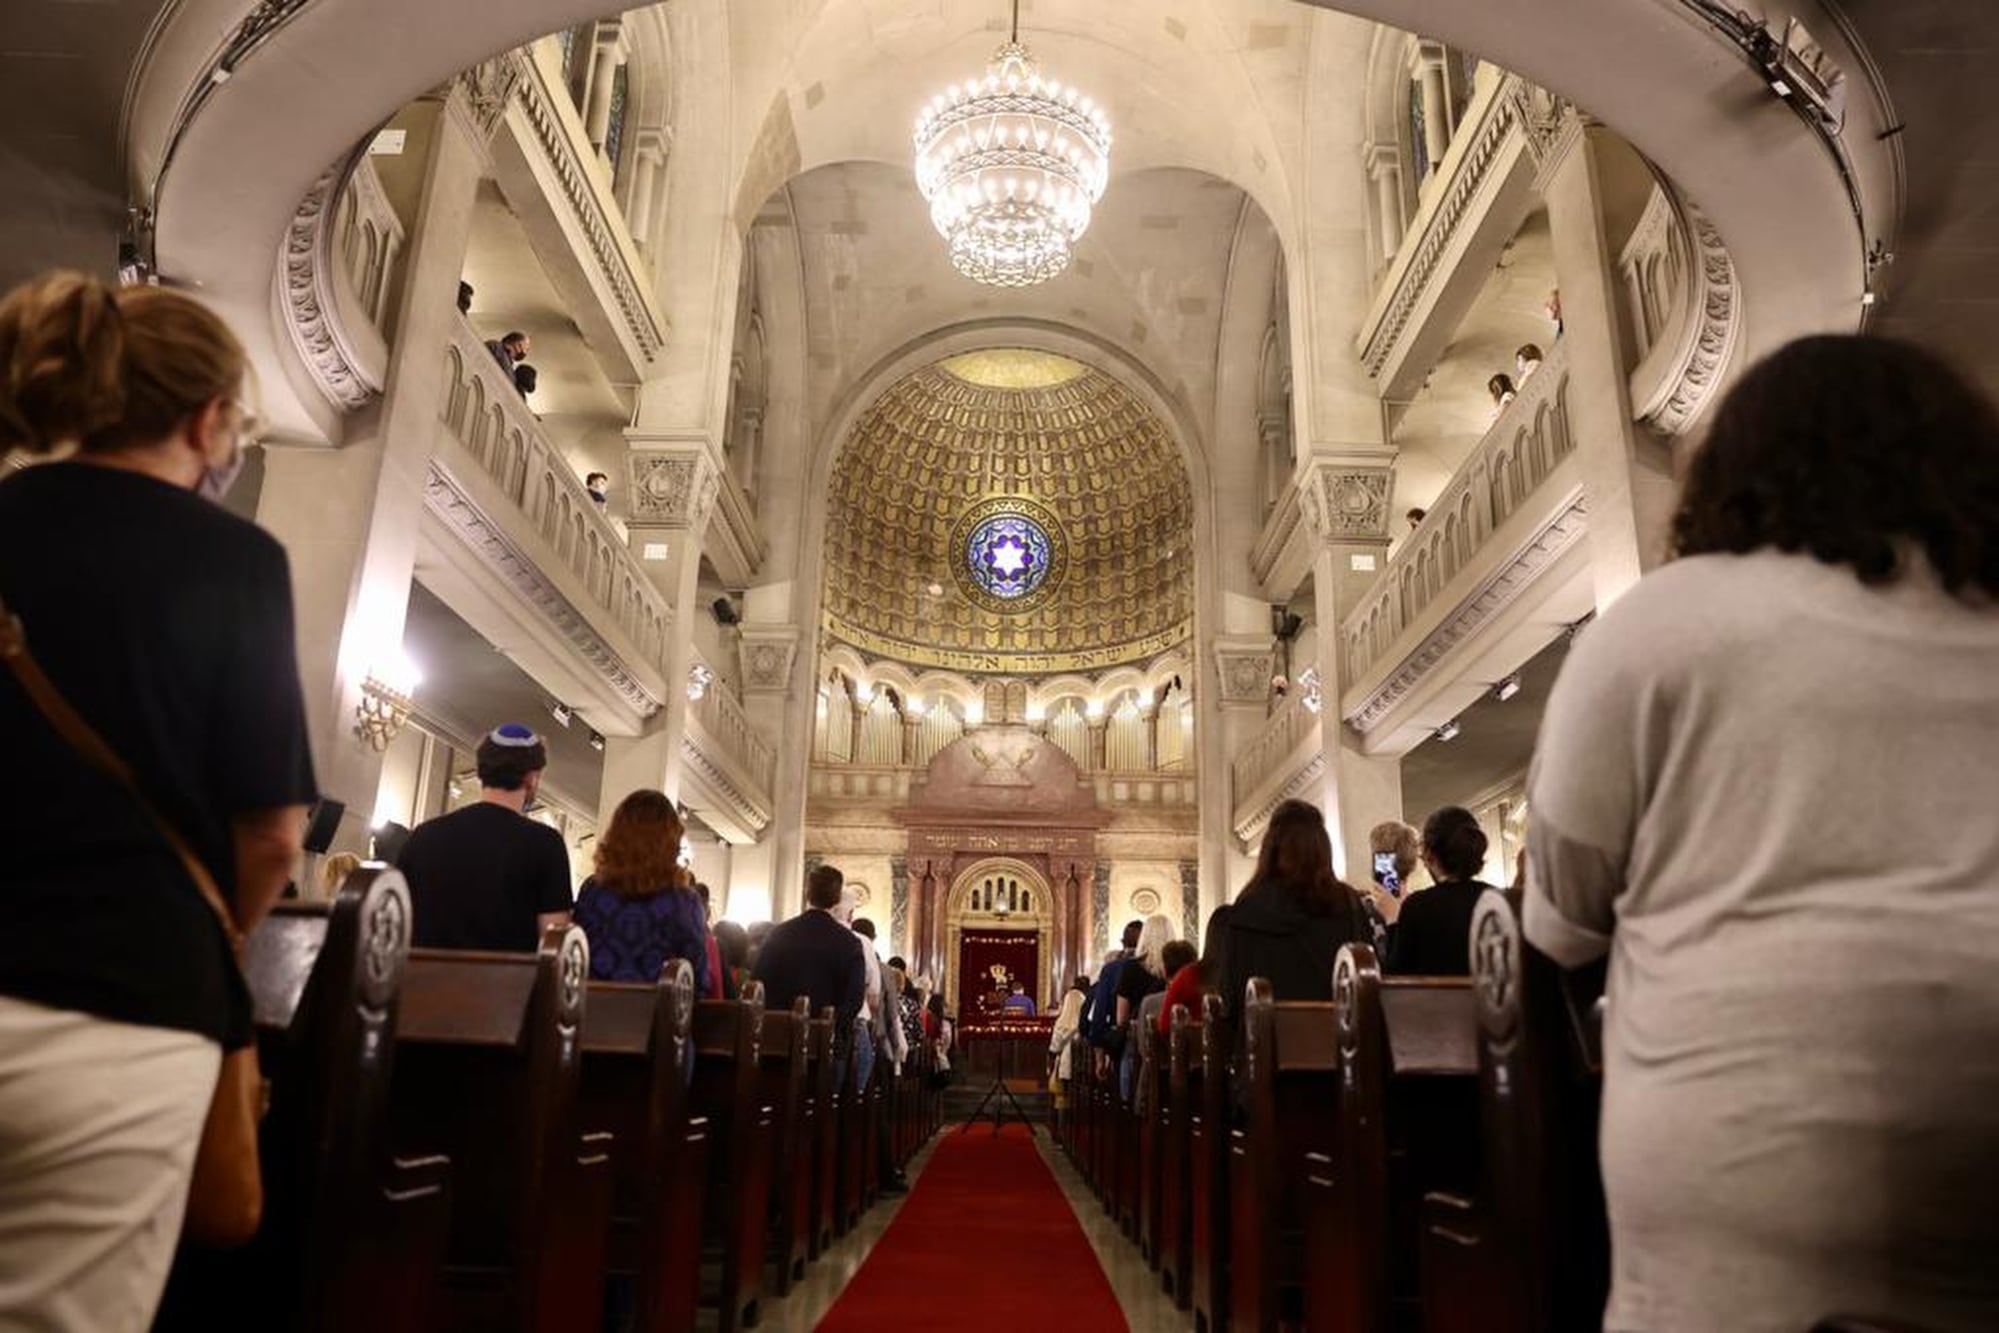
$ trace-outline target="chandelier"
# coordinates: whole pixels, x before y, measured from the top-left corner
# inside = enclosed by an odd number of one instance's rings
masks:
[[[1065,270],[1107,183],[1111,128],[1103,112],[1077,90],[1043,77],[1027,49],[1018,42],[1018,0],[1014,0],[1013,29],[980,79],[948,89],[930,102],[919,118],[914,135],[916,182],[930,205],[932,222],[948,243],[953,266],[964,276],[994,286],[1025,287],[1050,279]]]

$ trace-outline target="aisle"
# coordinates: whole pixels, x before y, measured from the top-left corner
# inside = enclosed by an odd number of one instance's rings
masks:
[[[1078,1333],[1129,1327],[1093,1250],[1026,1129],[1010,1124],[999,1137],[982,1127],[964,1135],[948,1129],[889,1228],[818,1328],[821,1333],[877,1333],[888,1327],[917,1327],[1000,1333],[1033,1333],[1053,1327]]]

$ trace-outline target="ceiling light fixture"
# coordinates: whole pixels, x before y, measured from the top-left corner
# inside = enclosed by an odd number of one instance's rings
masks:
[[[1504,702],[1509,700],[1518,695],[1522,687],[1519,675],[1515,673],[1497,683],[1494,688],[1494,696],[1497,701]]]
[[[914,136],[916,183],[930,205],[933,224],[949,244],[952,263],[962,275],[989,285],[1018,288],[1043,282],[1066,269],[1107,183],[1111,136],[1108,118],[1086,95],[1044,77],[1018,35],[1018,0],[1014,0],[1009,41],[998,49],[982,78],[948,88],[924,108]]]
[[[1454,719],[1438,727],[1434,733],[1434,739],[1443,742],[1449,742],[1457,738],[1461,731],[1461,724]]]

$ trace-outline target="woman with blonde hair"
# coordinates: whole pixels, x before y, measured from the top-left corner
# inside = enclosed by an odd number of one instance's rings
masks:
[[[1120,1085],[1128,1102],[1136,1072],[1137,1049],[1128,1041],[1129,1025],[1147,996],[1165,991],[1169,981],[1164,951],[1174,938],[1174,925],[1165,915],[1156,913],[1145,919],[1134,953],[1119,973],[1116,992],[1115,1019],[1116,1043],[1120,1051]]]
[[[362,859],[350,851],[331,854],[322,864],[319,873],[321,900],[330,902],[336,898],[348,877],[361,867]]]
[[[594,872],[579,891],[572,918],[588,938],[592,979],[646,983],[655,982],[667,960],[680,957],[693,968],[696,996],[705,996],[710,988],[708,932],[704,908],[678,858],[685,829],[673,802],[660,791],[638,790],[623,798],[597,842]]]
[[[256,432],[244,347],[219,317],[188,295],[156,286],[114,290],[84,273],[51,273],[0,299],[0,454],[35,462],[0,482],[0,729],[10,756],[0,775],[0,829],[10,856],[0,900],[0,1327],[138,1331],[151,1324],[173,1254],[224,1054],[252,1043],[251,1003],[231,947],[269,912],[300,856],[305,810],[316,795],[295,652],[290,574],[280,543],[219,505]],[[57,723],[65,704],[126,770],[115,778],[74,723]]]

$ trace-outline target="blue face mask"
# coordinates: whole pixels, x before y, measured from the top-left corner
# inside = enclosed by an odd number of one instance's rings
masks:
[[[228,492],[240,475],[246,464],[246,453],[240,442],[235,449],[229,462],[219,466],[213,465],[205,466],[201,477],[196,487],[196,493],[215,503],[222,503]]]

